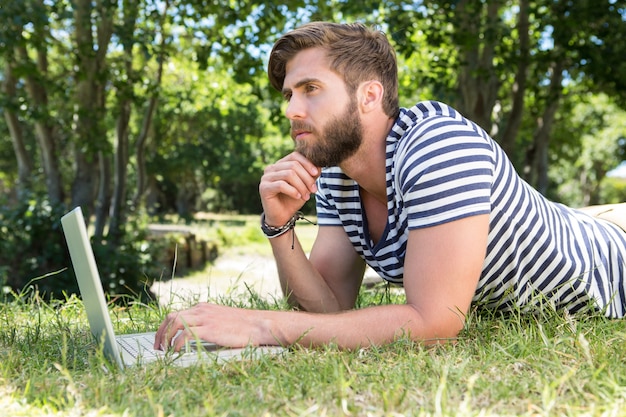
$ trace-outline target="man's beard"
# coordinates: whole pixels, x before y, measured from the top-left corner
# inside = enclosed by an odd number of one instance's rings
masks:
[[[337,166],[355,153],[360,147],[362,140],[362,127],[355,100],[351,100],[350,105],[342,115],[337,116],[329,121],[326,125],[322,127],[321,132],[309,125],[302,122],[292,121],[292,131],[300,129],[308,130],[316,137],[310,141],[304,140],[296,141],[296,146],[295,150],[302,154],[317,167],[326,167]]]

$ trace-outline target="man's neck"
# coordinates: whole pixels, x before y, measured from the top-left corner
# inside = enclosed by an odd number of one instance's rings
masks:
[[[378,200],[386,204],[387,199],[386,186],[386,139],[395,121],[391,119],[386,119],[386,123],[380,123],[380,121],[372,126],[364,126],[364,132],[363,142],[357,153],[342,163],[340,167],[344,173],[358,183],[360,187],[372,195]]]

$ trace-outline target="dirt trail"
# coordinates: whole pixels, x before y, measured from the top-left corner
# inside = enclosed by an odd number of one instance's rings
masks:
[[[272,257],[255,254],[225,254],[219,256],[214,263],[203,273],[197,273],[189,277],[178,278],[162,282],[156,282],[151,289],[158,296],[160,304],[167,305],[181,306],[194,304],[200,301],[217,300],[223,297],[230,297],[244,296],[249,293],[249,289],[267,299],[282,297],[276,267]]]
[[[239,296],[246,297],[251,290],[263,298],[269,300],[282,297],[276,266],[273,257],[256,254],[225,253],[219,256],[211,267],[202,273],[197,273],[191,276],[156,283],[150,288],[158,297],[160,304],[173,306],[175,308],[187,307],[198,302],[211,300],[218,301],[222,298],[235,298]],[[372,269],[367,268],[364,279],[364,283],[373,283],[381,280]]]

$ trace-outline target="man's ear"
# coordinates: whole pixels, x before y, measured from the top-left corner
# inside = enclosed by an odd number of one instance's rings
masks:
[[[359,87],[359,92],[358,96],[361,109],[364,113],[374,110],[378,108],[382,108],[382,104],[384,92],[384,88],[381,83],[377,80],[371,80],[362,83]]]

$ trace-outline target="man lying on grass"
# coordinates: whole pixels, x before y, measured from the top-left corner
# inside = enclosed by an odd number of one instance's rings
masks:
[[[195,336],[224,346],[291,345],[317,346],[332,343],[347,349],[389,343],[403,335],[427,344],[455,338],[463,327],[465,316],[473,302],[499,309],[531,309],[547,303],[553,308],[576,312],[591,305],[610,317],[624,317],[626,302],[626,232],[610,216],[626,213],[623,206],[607,207],[608,220],[548,201],[519,177],[501,147],[480,128],[447,105],[431,101],[418,103],[410,108],[399,108],[396,56],[385,35],[359,24],[348,25],[317,22],[300,27],[279,39],[271,52],[268,71],[271,84],[284,95],[295,151],[266,168],[259,187],[264,212],[260,224],[271,243],[283,291],[297,311],[263,311],[233,308],[206,303],[168,315],[158,330],[154,347],[180,349],[186,340]],[[367,263],[387,281],[404,285],[406,304],[353,309]],[[294,227],[302,205],[315,194],[319,229],[309,257],[303,252]],[[172,337],[179,329],[184,332],[172,342]]]

